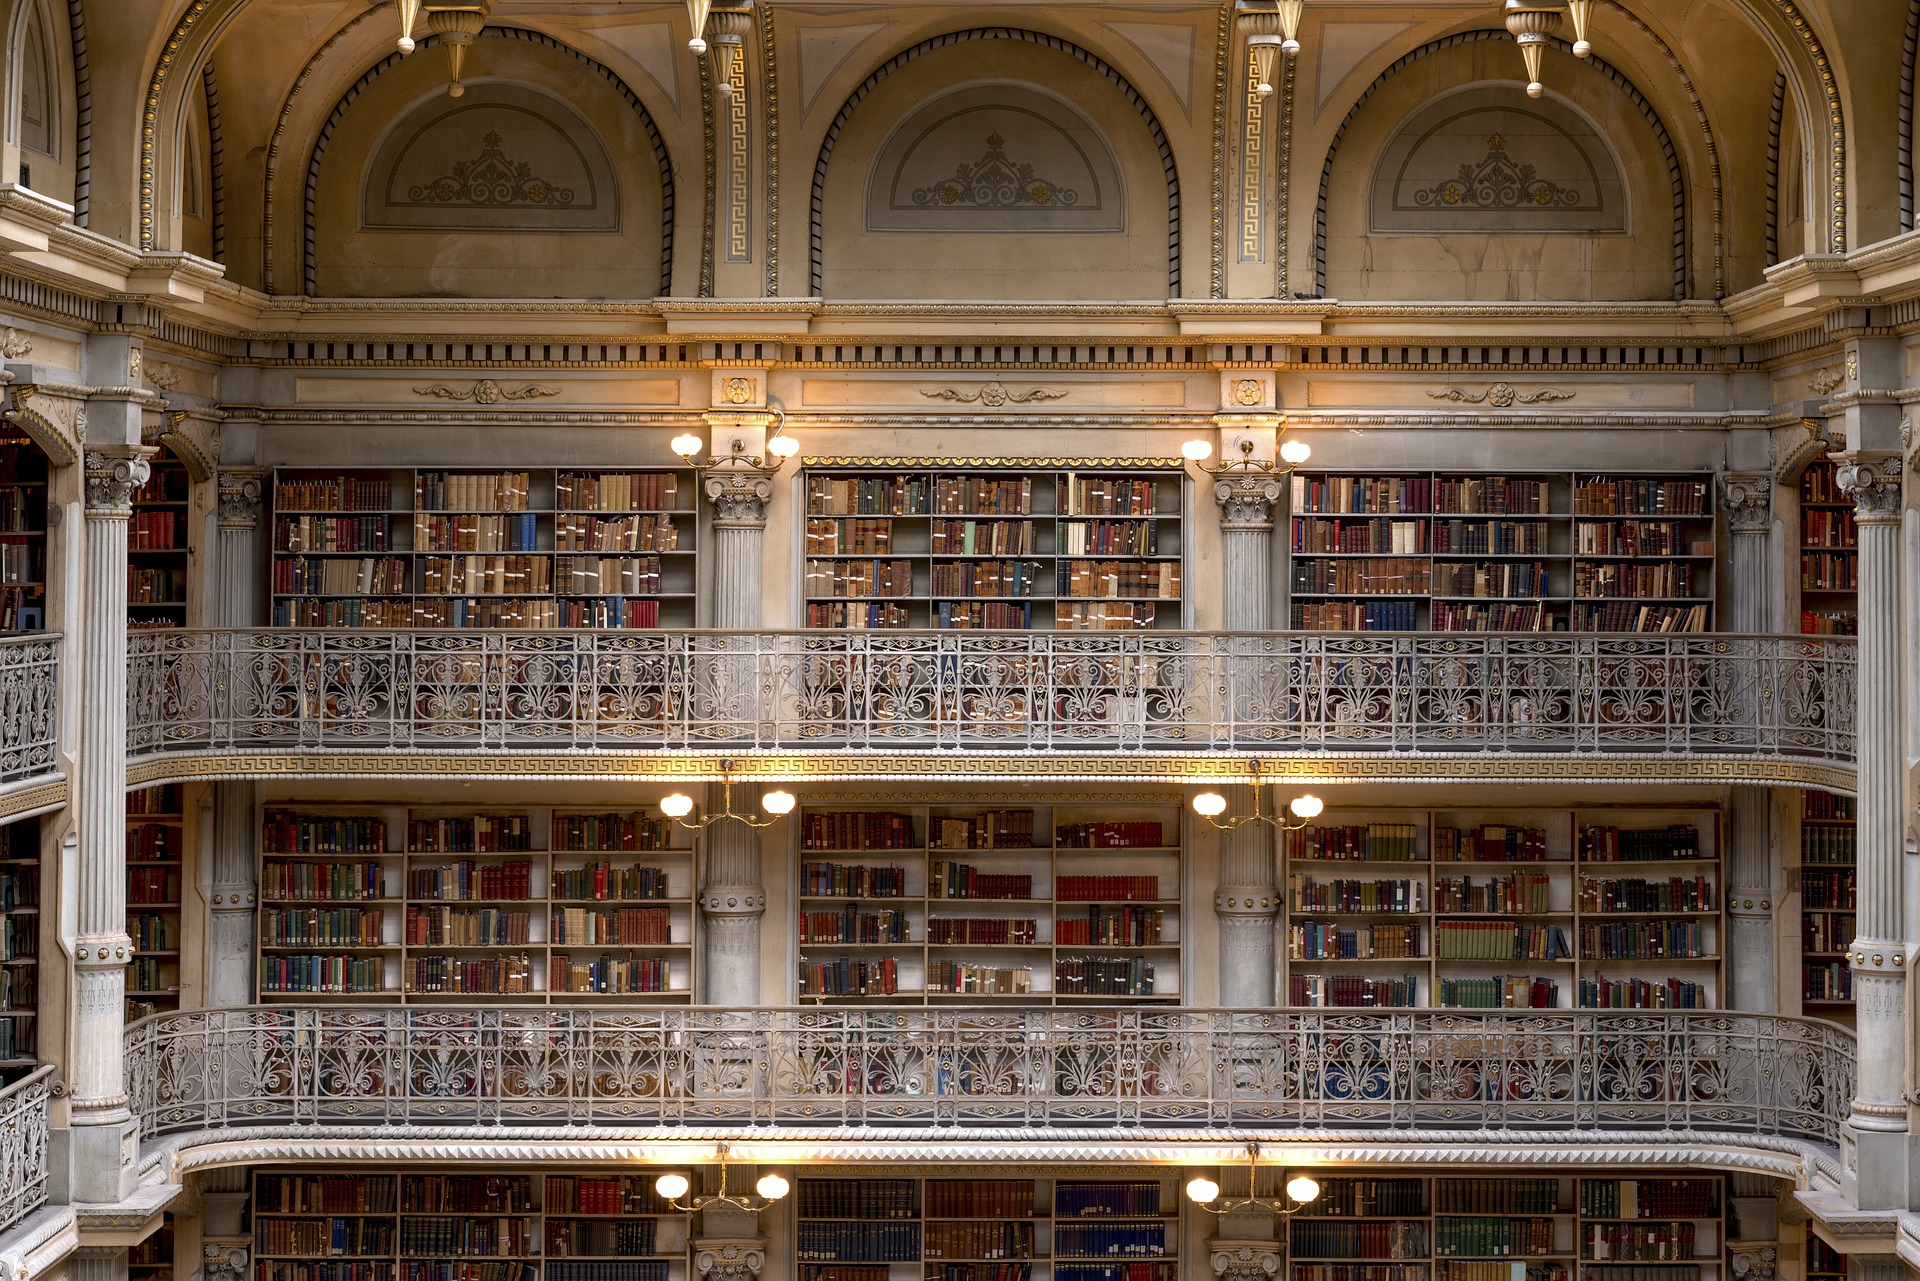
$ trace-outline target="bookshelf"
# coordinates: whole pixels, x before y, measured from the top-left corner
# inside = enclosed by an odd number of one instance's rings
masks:
[[[0,433],[0,632],[39,631],[46,627],[47,515],[49,500],[49,459],[28,437],[15,433]]]
[[[1068,1178],[828,1177],[799,1179],[795,1207],[796,1276],[802,1281],[1029,1281],[1037,1274],[1058,1281],[1176,1281],[1179,1255],[1178,1187],[1175,1170],[1125,1180]]]
[[[279,1168],[253,1174],[254,1281],[542,1281],[682,1281],[687,1281],[687,1216],[673,1211],[652,1193],[652,1175],[611,1176],[599,1173],[483,1174],[357,1173]]]
[[[1707,631],[1713,629],[1715,509],[1712,483],[1698,474],[1540,473],[1478,474],[1425,472],[1388,475],[1294,474],[1289,528],[1291,625],[1295,630],[1504,631]]]
[[[957,628],[972,629],[1134,630],[1183,626],[1185,476],[1177,467],[1117,460],[1098,469],[1065,469],[1014,465],[809,468],[803,475],[802,626],[829,629]]]
[[[126,805],[127,873],[127,932],[132,941],[131,961],[126,978],[126,1016],[129,1021],[152,1013],[180,1009],[182,905],[185,842],[183,793],[179,783],[129,792]]]
[[[128,1281],[174,1281],[175,1240],[174,1217],[171,1212],[163,1214],[162,1226],[146,1239],[131,1247],[128,1253]]]
[[[34,1066],[37,1059],[38,979],[41,892],[40,819],[30,818],[0,827],[0,1083],[13,1080]]]
[[[1858,542],[1854,504],[1837,485],[1835,463],[1822,459],[1809,465],[1800,478],[1799,555],[1800,632],[1807,634],[1855,635],[1858,629]]]
[[[1331,808],[1314,824],[1286,835],[1284,872],[1286,1001],[1291,1006],[1497,1008],[1712,1008],[1718,1001],[1722,936],[1717,809],[1612,808],[1585,810]]]
[[[492,472],[418,468],[356,471],[284,469],[275,472],[271,590],[275,626],[486,628],[641,628],[694,626],[696,509],[691,471],[613,471],[555,468]]]
[[[1803,792],[1803,810],[1800,828],[1801,1003],[1805,1011],[1828,1017],[1843,1016],[1853,1009],[1852,971],[1846,960],[1846,950],[1854,935],[1856,904],[1856,802],[1851,798],[1818,791]]]
[[[688,831],[646,812],[611,813],[563,808],[489,809],[291,804],[266,807],[261,838],[260,992],[262,997],[311,999],[384,997],[411,1002],[460,1002],[478,994],[524,1002],[688,1002],[694,990],[693,852]]]
[[[128,595],[129,627],[137,629],[176,628],[186,626],[189,582],[190,476],[184,464],[164,445],[150,461],[150,477],[134,495],[128,533]]]
[[[1805,1281],[1845,1281],[1849,1273],[1847,1256],[1836,1251],[1832,1247],[1809,1231],[1806,1238],[1804,1273]]]
[[[1181,994],[1181,819],[1173,805],[1055,806],[922,805],[891,807],[805,808],[797,826],[796,992],[800,1000],[965,1003],[1015,1000],[1025,1004],[1177,1002]]]

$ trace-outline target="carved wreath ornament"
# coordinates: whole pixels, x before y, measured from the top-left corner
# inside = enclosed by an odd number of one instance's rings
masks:
[[[1549,388],[1523,394],[1507,382],[1499,382],[1479,393],[1472,393],[1461,387],[1449,387],[1439,391],[1426,393],[1432,399],[1467,404],[1487,404],[1496,408],[1509,408],[1517,405],[1528,405],[1573,400],[1578,393]]]
[[[1509,210],[1528,208],[1558,209],[1579,207],[1583,201],[1580,192],[1539,176],[1534,165],[1517,163],[1508,156],[1505,138],[1497,133],[1489,138],[1486,157],[1476,164],[1462,164],[1457,176],[1413,193],[1415,204],[1423,208],[1440,207],[1454,209]]]
[[[977,403],[990,407],[999,407],[1010,403],[1023,404],[1064,399],[1068,395],[1067,391],[1040,387],[1021,392],[1012,391],[996,380],[970,392],[952,387],[922,390],[921,394],[927,398],[969,404]]]
[[[417,204],[498,207],[519,205],[564,206],[572,204],[575,192],[537,176],[529,162],[509,160],[504,154],[501,134],[491,131],[485,134],[480,152],[473,159],[456,162],[448,173],[409,189],[408,198]]]
[[[414,388],[415,394],[446,400],[469,402],[482,405],[490,405],[512,401],[522,401],[556,396],[560,395],[560,388],[541,384],[532,384],[516,389],[509,389],[491,379],[480,379],[465,390],[442,384]]]
[[[920,206],[964,204],[983,209],[1001,209],[1025,206],[1046,207],[1070,207],[1078,203],[1079,193],[1038,176],[1031,164],[1015,163],[1005,154],[1005,138],[996,131],[986,139],[987,150],[979,162],[960,164],[953,177],[914,191],[913,200]]]

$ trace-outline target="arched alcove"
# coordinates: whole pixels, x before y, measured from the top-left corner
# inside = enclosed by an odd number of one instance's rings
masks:
[[[3,177],[70,204],[74,199],[75,147],[71,134],[75,115],[70,33],[65,12],[56,15],[46,0],[22,0],[15,12],[9,46],[8,84],[13,87],[7,119],[16,168]]]

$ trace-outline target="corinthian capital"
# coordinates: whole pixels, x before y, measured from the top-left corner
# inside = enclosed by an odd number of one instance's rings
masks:
[[[1769,532],[1771,527],[1773,479],[1769,472],[1727,472],[1720,475],[1723,500],[1730,530],[1735,533],[1759,534]]]
[[[84,458],[87,516],[110,519],[130,517],[132,496],[149,478],[151,469],[147,460],[156,451],[150,447],[139,446],[86,451]]]
[[[1899,455],[1893,452],[1856,450],[1834,455],[1837,464],[1836,481],[1840,489],[1855,498],[1857,519],[1864,521],[1896,519],[1902,504],[1903,470]]]
[[[1271,475],[1255,473],[1231,475],[1219,480],[1215,487],[1215,497],[1222,510],[1222,526],[1228,530],[1243,531],[1271,530],[1273,509],[1281,496],[1282,488],[1278,480]]]
[[[764,528],[773,487],[770,475],[758,468],[721,466],[708,471],[704,481],[704,491],[715,510],[714,520],[717,527]]]
[[[217,484],[218,522],[221,529],[246,530],[258,527],[263,490],[263,468],[234,468],[219,470]]]
[[[1246,1241],[1233,1242],[1216,1239],[1212,1243],[1210,1261],[1214,1275],[1224,1281],[1268,1281],[1276,1275],[1279,1269],[1278,1245],[1274,1242]]]

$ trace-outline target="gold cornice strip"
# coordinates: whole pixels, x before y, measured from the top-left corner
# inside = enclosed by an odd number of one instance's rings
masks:
[[[68,783],[64,780],[0,795],[0,819],[11,819],[32,813],[48,811],[66,805],[68,798]]]
[[[870,754],[721,751],[708,754],[537,752],[483,754],[450,748],[443,752],[190,753],[131,763],[126,779],[131,790],[165,783],[242,779],[488,779],[663,782],[720,781],[727,761],[734,781],[836,782],[991,781],[1163,783],[1434,784],[1754,785],[1823,790],[1852,795],[1858,782],[1852,769],[1817,762],[1763,758],[1400,757],[1145,753],[1134,755],[1103,753],[996,754],[943,752]]]
[[[802,457],[801,464],[807,467],[895,468],[904,467],[953,467],[1034,469],[1039,468],[1093,468],[1139,470],[1178,470],[1184,468],[1184,460],[1177,458],[1007,458],[985,457],[956,458],[823,456]]]

